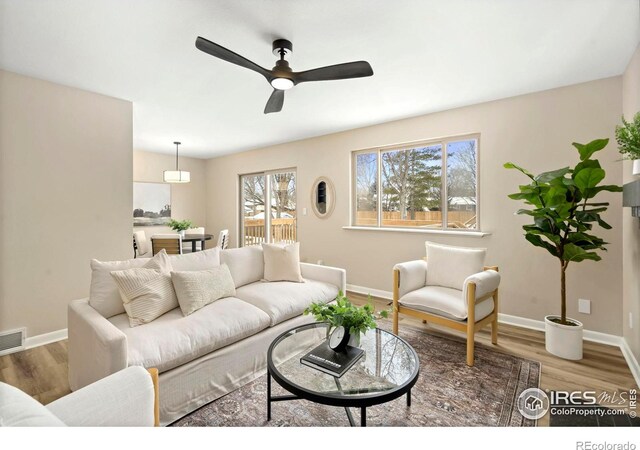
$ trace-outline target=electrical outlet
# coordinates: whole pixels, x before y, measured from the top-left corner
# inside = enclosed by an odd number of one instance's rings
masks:
[[[591,301],[586,299],[579,299],[578,302],[578,312],[586,314],[591,314]]]
[[[633,313],[631,312],[629,312],[629,328],[632,329],[633,327]]]

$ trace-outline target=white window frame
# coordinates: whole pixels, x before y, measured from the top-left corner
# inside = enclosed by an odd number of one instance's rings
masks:
[[[293,167],[248,173],[239,174],[238,178],[239,194],[238,198],[239,218],[239,247],[244,247],[245,243],[244,228],[245,230],[244,203],[244,194],[243,177],[260,176],[264,176],[265,204],[265,208],[264,212],[265,220],[265,243],[271,243],[271,175],[287,172],[294,172],[295,182],[296,222],[295,221],[296,237],[296,241],[298,234],[298,179],[297,168]]]
[[[481,232],[480,211],[480,133],[475,133],[465,134],[383,146],[353,151],[351,157],[351,223],[349,228],[361,228],[390,229],[442,233],[440,232],[466,233]],[[442,188],[441,195],[443,200],[442,209],[442,226],[425,229],[408,226],[391,226],[382,224],[382,154],[391,151],[411,150],[417,148],[430,146],[440,144],[442,148],[442,168],[441,172],[442,182]],[[447,147],[449,143],[474,139],[476,143],[476,184],[475,188],[476,196],[476,227],[472,229],[462,228],[447,228],[448,218],[447,153]],[[377,154],[377,200],[376,204],[377,210],[377,224],[364,226],[356,224],[357,210],[357,166],[356,159],[359,154]]]

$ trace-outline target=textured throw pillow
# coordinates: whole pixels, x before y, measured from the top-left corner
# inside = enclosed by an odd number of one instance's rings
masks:
[[[125,270],[112,272],[111,275],[118,287],[126,313],[129,317],[130,326],[133,327],[150,322],[178,306],[178,302],[174,290],[170,274],[162,270],[143,268],[134,268]]]
[[[172,270],[171,262],[164,248],[152,258],[142,258],[120,261],[107,261],[103,262],[95,259],[91,261],[92,276],[90,285],[89,304],[104,317],[107,318],[124,313],[125,309],[116,283],[110,273],[116,271],[142,267],[152,269],[162,270],[168,273]]]
[[[299,243],[287,245],[273,244],[262,244],[264,259],[264,281],[282,281],[305,282],[301,275],[300,267],[299,248]]]
[[[171,272],[171,276],[173,284],[182,313],[186,316],[211,303],[221,298],[234,296],[236,292],[233,280],[229,269],[226,264],[222,265],[209,270],[197,271],[191,271]]]
[[[427,270],[426,281],[426,285],[431,286],[441,286],[461,290],[463,289],[465,279],[469,276],[483,271],[484,262],[486,254],[486,248],[471,248],[450,246],[426,241]]]
[[[179,255],[172,255],[169,257],[173,270],[178,271],[195,271],[211,269],[220,265],[220,250],[218,247],[200,251]]]

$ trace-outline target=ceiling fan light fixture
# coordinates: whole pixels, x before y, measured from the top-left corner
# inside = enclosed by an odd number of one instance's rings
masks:
[[[286,90],[290,89],[294,86],[294,82],[291,79],[282,77],[278,77],[271,80],[270,84],[271,84],[273,88],[280,90]]]
[[[176,146],[176,170],[167,170],[163,171],[163,178],[164,182],[169,183],[190,183],[190,171],[185,171],[179,170],[178,161],[178,146],[182,143],[178,142],[173,142]]]

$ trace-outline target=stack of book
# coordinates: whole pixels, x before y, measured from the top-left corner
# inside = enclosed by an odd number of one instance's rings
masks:
[[[314,368],[336,377],[340,377],[350,369],[363,355],[365,351],[360,348],[349,346],[342,352],[337,352],[330,348],[327,340],[321,343],[301,358],[300,361],[303,364]]]

